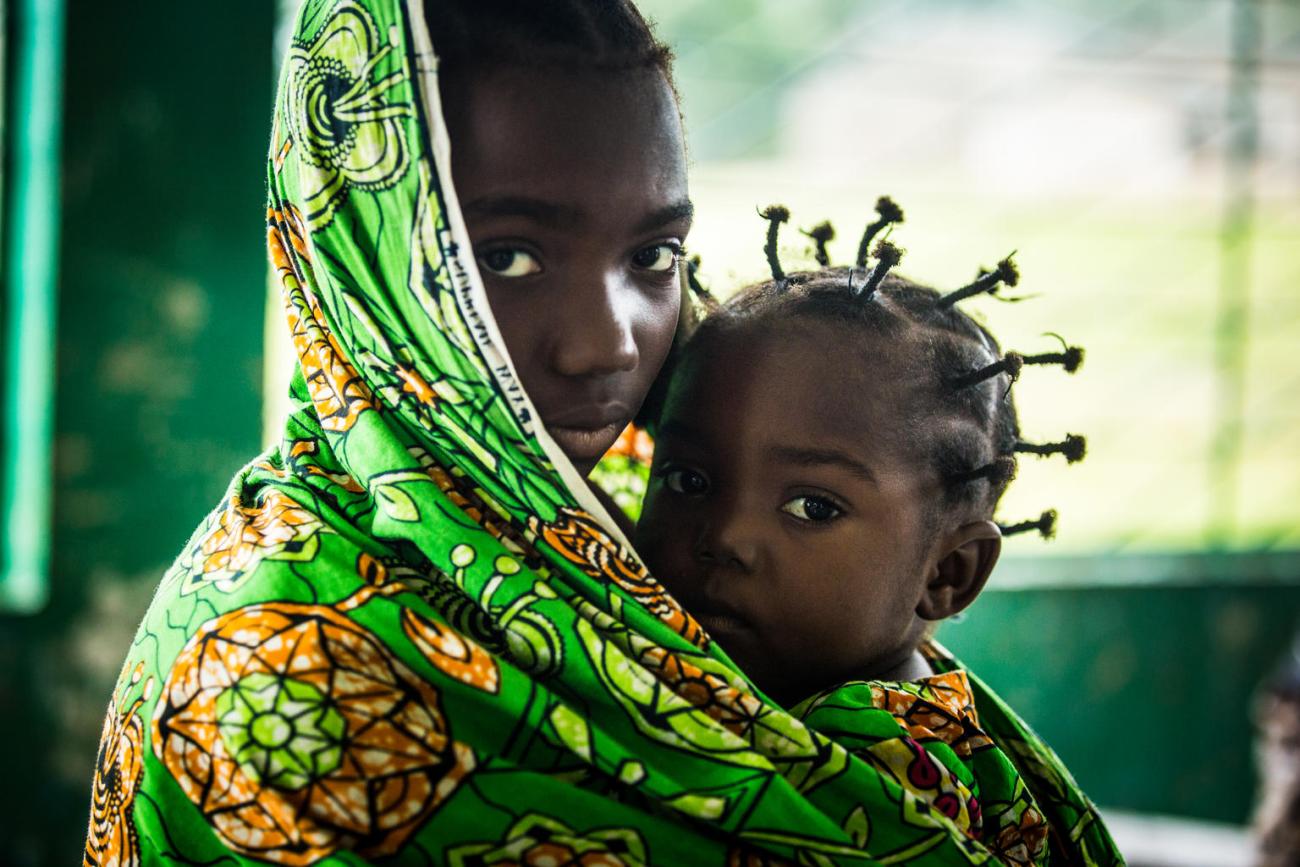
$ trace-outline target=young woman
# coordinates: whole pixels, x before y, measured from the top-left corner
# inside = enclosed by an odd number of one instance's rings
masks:
[[[689,225],[681,136],[664,50],[629,3],[613,0],[483,1],[305,0],[282,75],[268,166],[268,239],[300,365],[281,444],[245,468],[167,573],[130,649],[106,718],[93,795],[86,864],[532,864],[871,863],[931,865],[987,861],[986,850],[869,765],[759,697],[696,623],[647,573],[582,478],[643,399],[669,347],[679,314],[675,261]]]

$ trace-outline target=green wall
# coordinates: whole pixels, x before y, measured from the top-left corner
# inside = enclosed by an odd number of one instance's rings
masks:
[[[945,625],[938,637],[1004,697],[1059,753],[1088,794],[1100,805],[1242,823],[1249,814],[1255,783],[1249,713],[1254,693],[1290,644],[1300,618],[1300,585],[1224,583],[1224,574],[1217,583],[1178,586],[1106,587],[986,592],[961,621]]]
[[[146,1],[124,5],[68,0],[55,455],[53,550],[50,604],[36,617],[0,617],[0,740],[5,758],[0,794],[0,865],[65,865],[79,863],[88,807],[88,782],[110,686],[154,585],[201,516],[219,500],[230,476],[259,449],[262,325],[265,295],[264,168],[273,91],[272,48],[273,4],[260,0],[197,4]]]

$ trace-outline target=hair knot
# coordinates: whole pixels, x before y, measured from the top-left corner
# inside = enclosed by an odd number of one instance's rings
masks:
[[[1009,525],[998,525],[1003,536],[1009,536],[1031,531],[1038,531],[1044,540],[1054,538],[1056,528],[1057,514],[1056,510],[1045,510],[1037,520],[1025,521]]]
[[[1018,441],[1015,446],[1015,452],[1033,454],[1042,457],[1059,454],[1065,457],[1068,463],[1075,463],[1083,459],[1086,454],[1086,440],[1083,436],[1075,434],[1068,434],[1064,441],[1052,443],[1032,443],[1024,441]]]
[[[1020,274],[1012,258],[1016,253],[1013,252],[999,262],[997,268],[990,272],[983,272],[972,282],[954,291],[942,296],[935,302],[940,309],[950,307],[965,299],[976,295],[995,292],[1003,285],[1014,286],[1018,284]]]
[[[815,259],[820,267],[825,268],[830,267],[830,260],[826,245],[835,238],[835,231],[830,221],[823,221],[803,233],[815,242],[816,246]]]
[[[1083,348],[1078,346],[1068,346],[1060,335],[1051,334],[1062,342],[1063,351],[1058,353],[1047,353],[1024,356],[1024,363],[1037,365],[1046,364],[1060,364],[1066,372],[1073,374],[1081,367],[1084,360],[1085,352]]]
[[[866,227],[860,241],[855,262],[856,266],[860,268],[865,267],[872,242],[881,231],[890,225],[904,221],[903,210],[888,196],[881,196],[876,203],[877,218]]]
[[[769,222],[766,237],[766,241],[763,249],[768,262],[773,281],[777,286],[778,291],[784,292],[787,287],[786,276],[779,259],[777,242],[780,225],[788,221],[790,216],[789,209],[783,205],[773,204],[759,211],[760,216]]]

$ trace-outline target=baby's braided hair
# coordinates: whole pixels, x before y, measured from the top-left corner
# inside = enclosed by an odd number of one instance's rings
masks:
[[[1022,440],[1011,388],[1026,365],[1058,364],[1071,374],[1081,365],[1084,351],[1061,342],[1063,350],[1029,355],[1002,351],[991,333],[957,306],[960,301],[981,294],[996,294],[1002,287],[1016,285],[1020,276],[1010,255],[968,285],[945,294],[892,273],[903,253],[886,239],[870,245],[883,230],[903,220],[902,210],[886,196],[877,205],[878,217],[866,227],[853,268],[832,267],[824,245],[835,233],[827,222],[805,233],[817,243],[818,270],[787,273],[778,260],[776,238],[779,225],[789,219],[788,209],[774,205],[759,213],[770,222],[764,250],[773,279],[747,288],[720,306],[707,296],[709,312],[685,350],[714,332],[748,323],[776,327],[792,318],[806,317],[864,330],[892,344],[904,375],[916,385],[902,402],[906,414],[902,428],[934,469],[944,485],[944,510],[964,508],[991,515],[1016,472],[1016,454],[1063,455],[1071,464],[1083,458],[1087,446],[1083,437],[1072,433],[1061,442],[1038,444]],[[1039,519],[1000,526],[1005,535],[1034,530],[1049,538],[1055,531],[1056,511],[1045,511]],[[692,268],[691,285],[702,293]]]

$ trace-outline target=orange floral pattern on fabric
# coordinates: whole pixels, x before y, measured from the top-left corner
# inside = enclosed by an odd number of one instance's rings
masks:
[[[752,695],[734,687],[721,677],[707,672],[678,655],[658,646],[649,647],[639,655],[638,662],[654,674],[677,694],[736,734],[746,737],[750,735],[754,724],[766,711],[763,703]]]
[[[370,388],[350,362],[326,323],[326,317],[317,298],[310,291],[299,269],[311,263],[306,231],[296,209],[290,206],[283,211],[268,210],[268,252],[283,286],[287,318],[293,342],[307,386],[323,428],[335,432],[345,432],[352,427],[360,413],[376,407]]]
[[[684,610],[630,553],[606,534],[594,517],[584,510],[561,508],[554,522],[542,522],[534,516],[529,523],[543,540],[568,561],[577,565],[590,577],[611,581],[632,595],[638,602],[671,628],[697,647],[705,648],[709,641],[701,625]]]
[[[299,475],[324,479],[339,486],[350,493],[356,494],[363,493],[365,489],[353,478],[345,473],[329,471],[309,461],[319,453],[319,442],[312,439],[297,439],[287,442],[287,450],[282,446],[283,461],[288,465],[278,465],[269,460],[259,460],[253,464],[256,468],[272,474],[281,479],[289,478],[291,469]]]
[[[1046,851],[1050,827],[1022,785],[1016,801],[995,814],[981,817],[981,807],[966,787],[920,745],[928,740],[947,743],[957,755],[968,758],[976,752],[996,746],[980,727],[973,691],[965,671],[958,669],[907,682],[870,684],[874,707],[887,711],[912,737],[880,743],[868,750],[906,789],[922,797],[955,822],[966,833],[981,840],[1001,861],[1014,867],[1033,867]],[[924,646],[921,650],[928,656],[935,651]]]
[[[938,740],[948,744],[958,756],[968,757],[975,751],[993,746],[993,741],[980,729],[972,692],[965,672],[960,670],[919,679],[908,683],[909,689],[898,688],[888,683],[873,683],[871,687],[874,707],[888,711],[917,741]]]
[[[137,832],[133,822],[134,799],[143,771],[144,724],[137,712],[148,696],[153,680],[146,682],[144,694],[123,711],[120,700],[121,690],[114,693],[105,722],[98,751],[93,782],[89,827],[83,863],[84,867],[137,867],[140,863],[140,852]],[[144,665],[140,663],[135,668],[129,685],[133,686],[142,679]]]
[[[1002,822],[1000,829],[992,840],[984,841],[989,849],[1004,862],[1015,867],[1036,867],[1038,860],[1046,851],[1050,827],[1042,813],[1031,805],[1024,808],[1017,820]]]
[[[239,608],[204,624],[182,650],[172,668],[153,717],[153,751],[228,847],[236,852],[278,864],[307,865],[342,848],[371,858],[392,854],[454,792],[476,763],[469,748],[452,740],[436,688],[412,672],[364,628],[327,606],[270,603]]]
[[[358,372],[347,360],[335,337],[323,324],[324,314],[315,297],[307,296],[306,310],[291,300],[288,306],[288,319],[292,337],[309,392],[323,428],[336,433],[349,430],[363,411],[374,409],[375,405],[370,389]]]
[[[405,607],[402,612],[402,626],[406,635],[428,661],[446,675],[491,694],[496,694],[500,688],[500,673],[498,663],[484,648],[444,624],[439,624],[416,613]]]
[[[263,491],[255,505],[245,506],[234,494],[216,524],[199,544],[200,563],[197,572],[206,578],[217,580],[228,579],[246,572],[261,558],[300,549],[323,528],[320,519],[284,494],[269,488]]]

